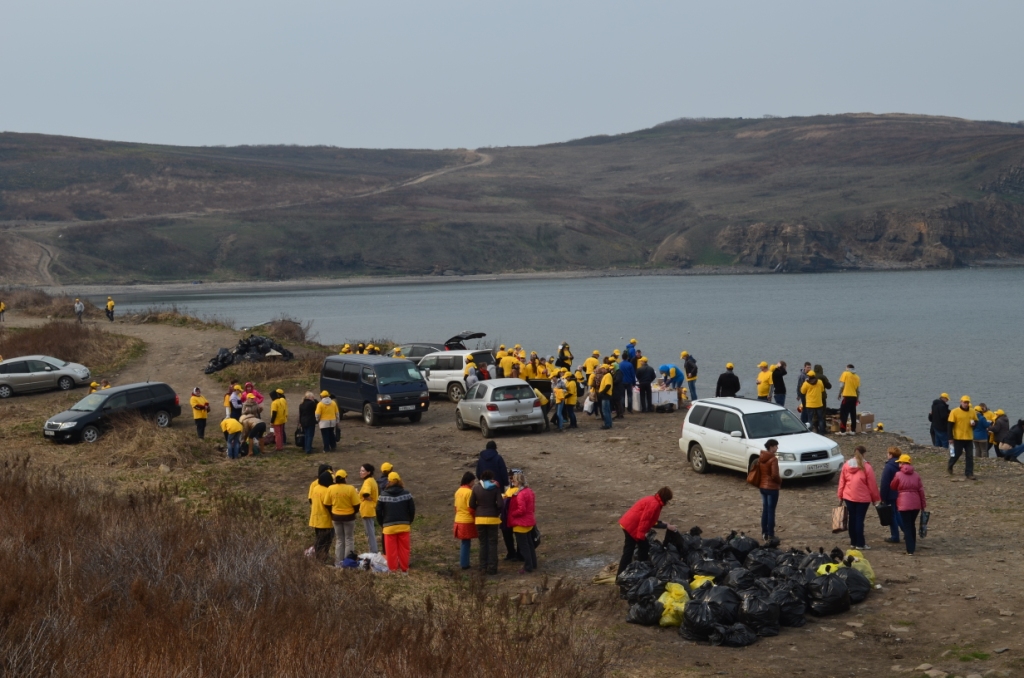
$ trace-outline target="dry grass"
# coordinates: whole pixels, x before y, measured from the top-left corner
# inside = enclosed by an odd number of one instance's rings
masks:
[[[301,322],[287,316],[282,316],[259,328],[266,335],[280,342],[286,341],[301,344],[314,343],[318,335],[312,331],[313,321]]]
[[[127,321],[134,324],[161,324],[179,327],[186,327],[194,329],[220,329],[235,330],[234,320],[228,318],[214,317],[198,318],[178,309],[177,305],[165,306],[150,307],[140,312],[122,316]]]
[[[216,379],[226,384],[233,379],[241,383],[252,382],[260,389],[267,392],[277,388],[296,387],[313,388],[318,386],[320,373],[327,350],[289,361],[273,360],[265,360],[261,362],[244,362],[233,365],[213,375]]]
[[[9,309],[21,311],[27,315],[38,317],[75,319],[74,309],[75,297],[66,295],[52,296],[40,290],[28,289],[15,289],[0,294]],[[99,308],[87,300],[83,300],[85,307],[84,318],[103,318],[103,310]]]
[[[610,657],[581,619],[585,607],[574,589],[556,586],[534,606],[520,606],[505,598],[488,598],[482,588],[447,588],[421,601],[400,602],[387,593],[393,581],[368,573],[333,570],[301,556],[301,549],[283,541],[263,517],[258,503],[232,501],[205,518],[186,513],[160,493],[102,494],[81,481],[64,478],[56,471],[35,471],[25,459],[7,459],[0,468],[0,572],[0,674],[23,676],[179,676],[190,675],[291,676],[366,675],[513,678],[522,676],[601,677],[609,671]]]
[[[7,359],[25,355],[42,354],[86,365],[95,373],[114,370],[142,354],[145,343],[137,339],[110,333],[89,325],[63,321],[51,321],[40,327],[15,330],[0,329],[0,355]]]

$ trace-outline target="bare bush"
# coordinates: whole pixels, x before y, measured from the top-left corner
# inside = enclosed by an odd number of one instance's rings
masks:
[[[312,331],[313,321],[300,322],[286,315],[280,317],[263,326],[267,335],[281,342],[288,341],[298,343],[310,343],[316,341],[317,336]]]
[[[56,318],[75,318],[74,309],[75,297],[67,295],[50,295],[40,290],[30,289],[16,289],[4,292],[1,295],[9,309],[18,310],[32,316]],[[102,311],[90,301],[82,299],[85,309],[84,317],[102,317]]]
[[[195,329],[224,329],[235,330],[235,320],[225,317],[213,316],[201,318],[190,314],[187,309],[180,310],[175,303],[169,306],[152,306],[140,311],[122,316],[129,322],[135,324],[162,324],[180,327],[189,327]]]
[[[42,354],[89,366],[95,371],[102,367],[107,369],[142,349],[142,343],[138,340],[110,333],[89,325],[63,321],[51,321],[39,327],[13,331],[5,330],[0,331],[0,354],[6,359],[25,355]]]

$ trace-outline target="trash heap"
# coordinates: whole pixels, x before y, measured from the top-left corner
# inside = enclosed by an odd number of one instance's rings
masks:
[[[205,370],[205,374],[211,374],[243,361],[258,362],[269,356],[280,356],[282,360],[288,361],[294,359],[294,354],[280,344],[267,337],[250,334],[249,338],[242,338],[234,348],[221,348],[215,357],[210,360]]]
[[[708,641],[713,645],[737,647],[753,644],[759,636],[776,636],[782,627],[800,627],[806,623],[805,612],[820,617],[842,613],[866,599],[875,583],[875,573],[861,552],[852,549],[844,553],[837,548],[830,553],[779,549],[777,539],[763,544],[750,537],[733,532],[727,537],[701,538],[701,528],[693,528],[689,533],[667,532],[664,543],[657,540],[653,529],[648,535],[650,561],[631,563],[616,579],[621,595],[630,605],[627,622],[650,626],[678,626],[680,635],[691,641]]]

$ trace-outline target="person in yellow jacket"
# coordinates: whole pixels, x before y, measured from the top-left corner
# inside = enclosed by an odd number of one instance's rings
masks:
[[[857,430],[857,407],[861,382],[860,378],[852,364],[848,364],[845,371],[839,376],[840,392],[840,431],[839,435],[855,435]],[[850,421],[849,429],[847,425],[848,417]]]
[[[516,344],[514,348],[515,353],[520,363],[525,363],[527,358],[526,352],[520,344]]]
[[[506,345],[501,344],[498,350],[495,355],[495,361],[499,361],[507,355]]]
[[[535,368],[536,378],[539,379],[549,379],[552,375],[551,369],[553,365],[553,362],[549,363],[544,357],[540,357]]]
[[[504,378],[510,378],[512,374],[512,369],[519,361],[513,354],[507,354],[499,361],[499,367]]]
[[[379,496],[379,486],[373,476],[375,471],[373,464],[365,463],[360,467],[359,472],[362,483],[359,492],[360,500],[360,515],[362,519],[368,542],[368,552],[377,554],[378,548],[375,529],[376,517],[376,506]]]
[[[240,457],[241,443],[241,436],[243,429],[242,424],[235,418],[228,417],[222,420],[221,425],[221,429],[224,434],[227,445],[227,452],[229,459],[237,459]]]
[[[545,430],[550,430],[550,425],[549,416],[551,407],[549,398],[538,389],[534,388],[534,392],[541,404],[541,407],[545,422]]]
[[[465,366],[463,372],[463,376],[464,380],[468,377],[471,369],[475,369],[475,360],[472,354],[467,354],[465,357]]]
[[[114,313],[115,303],[109,295],[106,304],[106,315],[109,321],[113,323],[114,317]]]
[[[192,392],[190,399],[190,403],[199,439],[204,439],[208,415],[210,409],[210,405],[207,399],[202,395],[199,387],[195,387]]]
[[[763,361],[758,364],[759,370],[756,378],[757,400],[768,402],[770,396],[772,384],[772,370],[767,362]]]
[[[815,431],[822,435],[826,434],[825,427],[825,413],[824,396],[825,388],[823,382],[818,378],[814,369],[806,372],[807,378],[801,386],[800,391],[805,397],[805,407],[809,415],[810,430]]]
[[[602,430],[607,430],[612,428],[612,416],[611,412],[614,386],[612,370],[606,367],[600,367],[595,372],[595,381],[599,384],[597,389],[603,421]]]
[[[337,441],[335,435],[335,428],[340,421],[340,411],[336,403],[330,398],[330,394],[326,390],[321,392],[321,400],[317,405],[315,412],[315,418],[318,423],[322,438],[325,452],[331,452],[337,449]]]
[[[89,388],[89,392],[87,393],[91,394],[96,393],[99,389],[99,383],[94,381],[90,383]]]
[[[569,428],[578,428],[576,416],[576,408],[578,403],[579,383],[575,375],[571,374],[568,370],[563,368],[562,375],[564,379],[566,391],[565,404],[565,413],[569,421]]]
[[[559,433],[564,432],[564,428],[566,416],[566,408],[567,386],[564,380],[558,375],[551,378],[553,401],[554,399],[555,420]]]
[[[470,499],[472,495],[472,486],[476,476],[468,471],[463,474],[460,484],[454,495],[454,507],[455,511],[453,531],[454,538],[460,541],[460,566],[463,571],[471,568],[471,545],[473,540],[479,537],[475,522],[475,512],[470,506]]]
[[[537,374],[538,360],[536,356],[534,356],[522,367],[521,376],[524,380],[533,380],[538,378]]]
[[[600,357],[600,351],[593,351],[591,356],[584,361],[584,370],[588,376],[592,375],[595,370],[601,362]]]
[[[971,401],[969,395],[963,395],[959,407],[951,410],[948,420],[949,437],[953,445],[953,451],[947,464],[947,474],[952,474],[954,466],[961,456],[965,455],[965,477],[975,481],[973,470],[973,453],[974,429],[977,424],[977,414],[971,407]]]
[[[285,442],[285,431],[289,415],[288,404],[285,397],[283,389],[276,389],[271,395],[272,400],[271,409],[271,424],[274,428],[275,442],[275,448],[278,452],[282,450]]]
[[[331,509],[331,517],[335,534],[335,561],[338,567],[345,558],[355,554],[354,530],[357,510],[362,503],[357,490],[346,482],[347,472],[342,468],[335,473],[334,484],[327,488],[323,501],[324,505]]]
[[[348,355],[352,353],[352,350],[350,344],[346,343],[347,344],[344,344],[339,352],[340,355]]]
[[[0,322],[5,322],[5,317],[6,305],[4,301],[0,299]]]
[[[107,379],[102,379],[100,383],[100,390],[105,390],[111,388],[111,385]]]
[[[330,548],[334,533],[330,507],[324,503],[327,490],[334,485],[333,473],[330,465],[322,464],[319,468],[318,477],[311,483],[308,494],[310,506],[310,515],[309,526],[314,529],[314,544],[313,549],[317,558],[324,562],[330,562]]]

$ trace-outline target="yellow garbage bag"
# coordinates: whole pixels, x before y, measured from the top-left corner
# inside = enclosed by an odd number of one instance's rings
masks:
[[[714,585],[714,577],[706,575],[695,575],[691,582],[691,590],[695,590],[701,586],[706,582],[710,582]]]
[[[859,571],[864,575],[873,586],[875,585],[876,577],[875,573],[869,561],[864,557],[862,552],[856,549],[850,549],[846,551],[846,560],[853,558],[850,567]]]
[[[818,576],[829,574],[834,572],[842,567],[846,566],[842,564],[829,563],[825,563],[817,568],[816,573]]]
[[[673,582],[666,583],[665,592],[659,597],[658,602],[663,605],[663,612],[658,625],[665,627],[673,626],[678,627],[682,624],[685,605],[690,599],[684,586]]]

